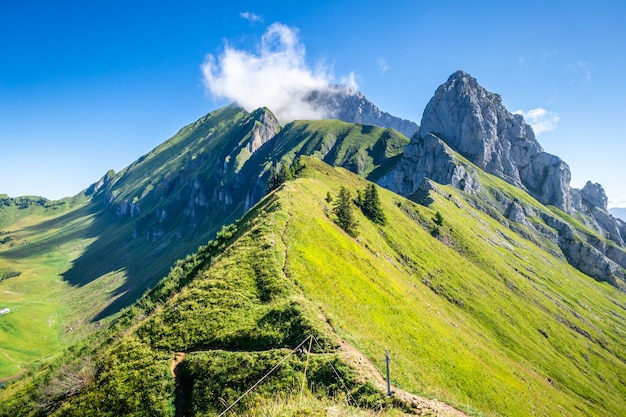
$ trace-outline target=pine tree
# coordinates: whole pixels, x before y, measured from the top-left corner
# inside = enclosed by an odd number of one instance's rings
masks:
[[[356,237],[358,233],[357,228],[358,224],[352,212],[352,204],[350,192],[345,186],[342,186],[336,199],[333,211],[336,217],[336,223],[350,235]]]
[[[365,189],[364,194],[363,201],[361,206],[363,213],[375,223],[381,225],[386,225],[386,217],[381,206],[377,190],[375,184],[371,184]]]

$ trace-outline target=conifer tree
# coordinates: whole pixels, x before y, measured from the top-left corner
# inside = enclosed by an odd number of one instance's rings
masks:
[[[336,223],[350,235],[356,237],[358,233],[357,228],[358,224],[352,212],[352,204],[350,192],[345,186],[342,186],[336,199],[333,211],[336,217]]]
[[[361,207],[364,214],[369,218],[375,223],[381,225],[386,225],[386,217],[381,206],[377,190],[375,184],[370,184],[365,190],[363,199]]]

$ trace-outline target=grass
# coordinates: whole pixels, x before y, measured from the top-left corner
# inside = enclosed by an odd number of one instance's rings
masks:
[[[313,351],[306,407],[294,401],[293,391],[300,385],[304,359],[295,357],[240,405],[237,412],[244,415],[265,415],[278,407],[286,415],[332,415],[333,400],[345,395],[325,364],[333,362],[360,404],[380,404],[380,392],[370,399],[363,377],[367,373],[348,364],[337,349],[339,337],[357,348],[383,373],[385,349],[390,350],[392,383],[400,389],[445,401],[476,416],[526,415],[617,416],[626,413],[625,352],[623,342],[626,295],[612,286],[596,282],[466,203],[457,190],[442,186],[429,207],[420,206],[385,190],[378,190],[388,224],[381,228],[355,210],[360,225],[357,239],[350,237],[335,224],[327,194],[336,195],[340,186],[363,190],[367,181],[342,169],[335,169],[315,159],[305,158],[305,177],[285,183],[242,218],[238,225],[219,232],[217,240],[201,247],[198,253],[179,262],[165,279],[102,334],[50,366],[50,370],[7,387],[12,406],[28,415],[29,403],[61,404],[55,415],[131,413],[173,415],[181,394],[186,400],[185,411],[190,415],[204,415],[224,409],[220,397],[230,404],[310,333],[321,341],[321,347]],[[96,358],[92,374],[75,365],[73,375],[93,375],[77,396],[68,398],[66,390],[46,391],[45,386],[63,386],[64,363],[79,363],[86,355]],[[169,368],[176,352],[188,353],[176,370],[184,394],[177,393]],[[341,413],[351,413],[340,404]]]
[[[327,361],[335,363],[362,404],[380,403],[379,393],[370,398],[360,369],[351,368],[338,351],[339,338],[358,348],[382,373],[386,348],[391,352],[393,384],[406,391],[444,400],[474,415],[525,415],[618,416],[626,414],[625,294],[607,284],[596,282],[568,265],[556,244],[526,225],[508,225],[496,208],[495,192],[532,207],[538,215],[528,220],[548,230],[541,215],[556,216],[575,228],[579,236],[596,236],[582,222],[541,204],[522,191],[479,171],[479,176],[486,191],[478,200],[448,186],[438,186],[427,208],[378,189],[388,225],[377,226],[355,209],[359,224],[358,238],[351,238],[335,224],[327,194],[336,196],[340,186],[362,190],[368,184],[363,178],[306,157],[306,177],[286,183],[251,210],[232,228],[223,229],[214,240],[172,267],[170,273],[107,329],[81,343],[74,344],[135,300],[163,276],[175,258],[191,252],[223,223],[243,214],[245,192],[225,191],[235,202],[212,211],[198,202],[194,217],[166,216],[161,213],[184,213],[189,200],[200,196],[178,186],[173,172],[193,172],[183,181],[214,177],[224,162],[236,170],[225,170],[223,181],[261,176],[277,161],[289,162],[298,154],[309,154],[372,178],[382,175],[407,139],[389,130],[347,124],[337,121],[295,122],[285,127],[270,145],[249,156],[243,139],[231,150],[234,125],[242,131],[258,121],[229,106],[193,124],[119,174],[107,174],[115,209],[128,210],[135,203],[141,215],[111,222],[112,211],[94,196],[93,204],[46,207],[44,203],[1,211],[0,258],[0,307],[13,310],[0,318],[0,377],[13,375],[30,365],[28,376],[0,391],[4,415],[31,415],[42,408],[58,415],[101,414],[174,415],[179,395],[170,368],[176,351],[188,354],[178,369],[185,397],[196,399],[185,405],[188,415],[204,415],[224,409],[220,398],[232,401],[281,357],[311,333],[322,342],[313,361],[316,372],[306,393],[307,405],[298,404],[293,395],[303,367],[302,359],[291,360],[280,373],[237,410],[255,416],[278,409],[287,416],[341,412],[370,413],[333,405],[343,393],[328,376]],[[188,238],[174,238],[173,230],[202,231]],[[170,231],[157,240],[150,232]],[[49,358],[34,367],[36,358]],[[70,345],[74,346],[61,356],[59,352]],[[486,207],[489,215],[473,207]],[[215,187],[208,195],[224,191]]]
[[[70,267],[71,263],[80,253],[81,241],[73,241],[68,244],[60,243],[65,232],[53,226],[42,233],[36,231],[37,224],[45,221],[52,224],[65,213],[61,212],[44,217],[36,216],[26,216],[5,229],[5,236],[10,237],[10,243],[0,246],[0,269],[17,271],[19,275],[3,280],[0,284],[0,306],[11,309],[10,313],[0,317],[0,378],[18,374],[27,368],[36,359],[49,359],[71,343],[72,339],[63,337],[70,322],[78,319],[72,310],[72,288],[57,277]],[[20,256],[25,251],[29,252],[31,256]]]
[[[318,303],[339,334],[369,356],[382,372],[384,349],[390,349],[394,362],[394,382],[410,391],[431,395],[461,406],[467,405],[488,415],[553,415],[564,410],[572,415],[620,415],[625,411],[623,378],[625,352],[621,341],[624,312],[613,301],[624,306],[624,294],[612,287],[594,281],[574,269],[563,260],[549,255],[487,216],[466,206],[461,208],[439,195],[434,195],[435,203],[429,208],[418,206],[381,189],[381,197],[390,224],[382,229],[361,217],[359,240],[350,239],[326,217],[330,208],[324,200],[326,192],[337,193],[330,183],[345,184],[353,188],[363,188],[363,181],[347,173],[329,182],[323,174],[288,185],[285,200],[286,210],[292,214],[285,235],[289,248],[287,268],[290,276],[296,277],[306,296]],[[436,210],[444,216],[446,227],[440,240],[430,234]],[[444,187],[447,194],[459,201],[458,191]]]

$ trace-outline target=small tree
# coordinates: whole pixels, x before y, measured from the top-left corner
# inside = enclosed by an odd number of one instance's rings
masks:
[[[441,226],[443,225],[444,221],[442,214],[438,211],[437,211],[433,219],[436,225]]]
[[[289,167],[286,163],[282,163],[279,168],[272,166],[270,170],[270,174],[267,183],[268,193],[276,189],[285,182],[301,176],[306,166],[301,162],[300,157],[296,157],[293,161]]]
[[[371,184],[365,189],[361,204],[360,206],[364,214],[371,220],[375,223],[381,225],[386,225],[386,217],[381,206],[377,190],[375,184]]]
[[[352,204],[350,192],[345,186],[342,186],[336,199],[333,211],[336,217],[336,223],[350,235],[356,237],[358,234],[357,228],[358,224],[352,212]]]

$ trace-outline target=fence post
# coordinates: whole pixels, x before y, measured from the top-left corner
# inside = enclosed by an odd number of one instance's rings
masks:
[[[392,392],[391,394],[390,375],[390,363],[389,352],[386,348],[385,352],[386,368],[387,392],[387,396],[391,398]]]

